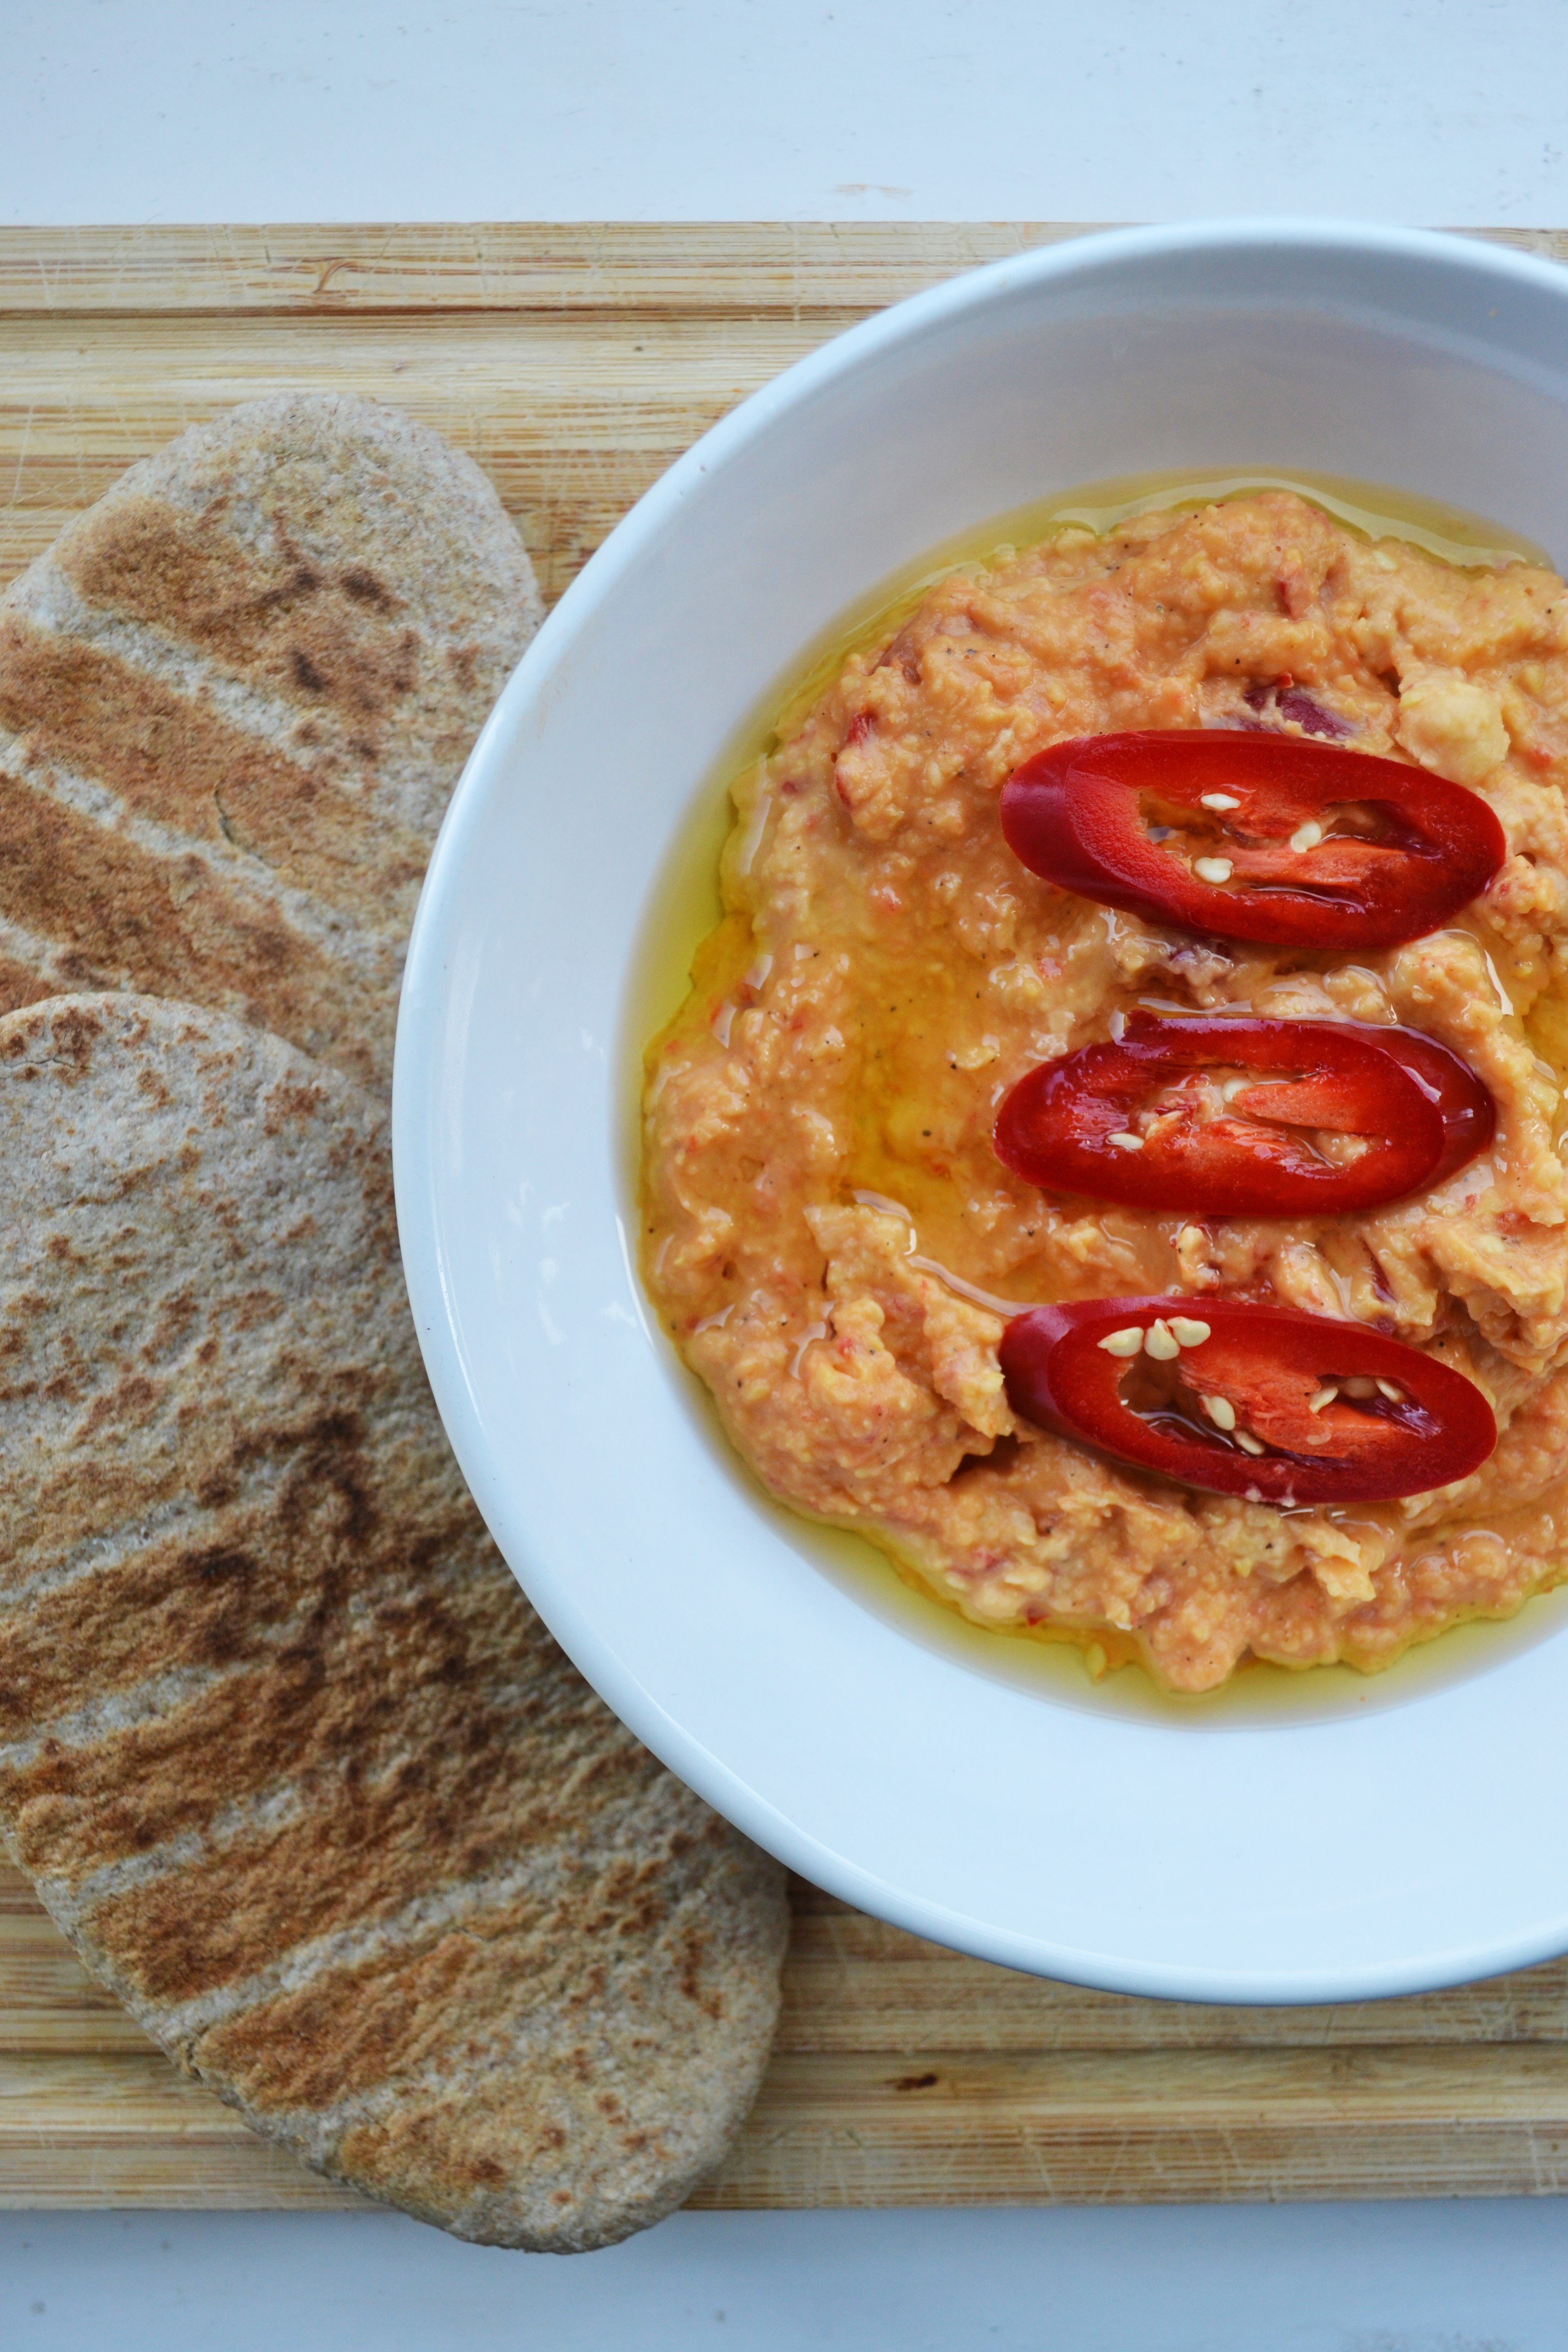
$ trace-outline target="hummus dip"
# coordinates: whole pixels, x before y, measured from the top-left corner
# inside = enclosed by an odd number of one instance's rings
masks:
[[[853,654],[795,732],[741,781],[722,874],[727,919],[698,954],[689,1000],[647,1055],[643,1260],[647,1287],[744,1458],[771,1494],[816,1518],[858,1529],[980,1625],[1080,1641],[1095,1666],[1138,1658],[1169,1688],[1211,1690],[1247,1659],[1377,1667],[1462,1618],[1505,1615],[1568,1572],[1568,1184],[1562,1153],[1568,1008],[1568,591],[1544,569],[1460,570],[1394,538],[1373,543],[1295,494],[1272,492],[1058,536],[944,577],[890,638]],[[1320,734],[1423,768],[1481,793],[1503,823],[1510,856],[1487,894],[1435,935],[1365,958],[1211,943],[1091,904],[1026,872],[1002,840],[997,799],[1010,772],[1052,741],[1121,730],[1261,727]],[[1002,1095],[1035,1064],[1109,1034],[1113,1016],[1138,1008],[1406,1024],[1460,1054],[1496,1097],[1496,1145],[1435,1190],[1355,1218],[1194,1220],[1040,1193],[1001,1166],[990,1139]],[[1483,1390],[1501,1431],[1491,1460],[1457,1486],[1385,1505],[1284,1509],[1171,1486],[1014,1418],[996,1357],[1008,1315],[1038,1301],[1179,1293],[1264,1301],[1362,1322],[1439,1355]]]

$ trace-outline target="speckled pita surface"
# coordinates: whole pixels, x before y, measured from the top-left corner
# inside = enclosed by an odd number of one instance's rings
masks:
[[[595,1697],[549,1638],[490,1545],[451,1458],[426,1389],[399,1275],[383,1110],[353,1082],[225,1016],[145,997],[104,993],[29,1007],[0,1020],[0,1181],[9,1203],[0,1259],[0,1828],[80,1954],[178,2063],[321,2170],[472,2239],[563,2251],[608,2242],[670,2210],[719,2157],[756,2092],[773,2032],[785,1923],[782,1873],[666,1772]]]
[[[353,396],[297,394],[244,404],[135,466],[0,597],[0,1011],[67,991],[119,988],[193,1001],[243,1016],[381,1088],[389,1086],[398,982],[418,887],[445,806],[480,726],[538,623],[541,607],[529,559],[491,485],[470,461],[409,417]]]

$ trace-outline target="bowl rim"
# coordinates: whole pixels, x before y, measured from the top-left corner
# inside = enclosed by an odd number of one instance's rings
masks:
[[[392,1124],[396,1209],[406,1283],[421,1349],[442,1422],[481,1512],[492,1528],[513,1514],[468,1373],[443,1250],[432,1143],[432,1091],[443,1048],[444,990],[464,868],[485,815],[485,796],[499,748],[612,589],[704,481],[768,431],[777,417],[885,349],[981,306],[1015,286],[1089,277],[1108,268],[1194,255],[1290,250],[1443,266],[1552,296],[1568,314],[1568,269],[1554,260],[1451,232],[1293,216],[1222,219],[1089,232],[979,266],[888,306],[832,337],[751,394],[695,441],[620,519],[552,609],[506,683],[465,765],[434,846],[410,936],[398,1015]],[[1395,1996],[1452,1986],[1538,1962],[1568,1950],[1568,1914],[1530,1934],[1466,1945],[1425,1958],[1266,1973],[1122,1959],[1046,1944],[900,1888],[799,1828],[685,1728],[616,1656],[605,1654],[569,1597],[552,1589],[545,1612],[552,1630],[606,1703],[657,1756],[710,1804],[792,1868],[857,1906],[942,1944],[1012,1968],[1112,1991],[1214,2003],[1288,2005]]]
[[[771,425],[778,411],[804,401],[879,350],[984,303],[1016,280],[1042,281],[1097,273],[1107,265],[1226,250],[1272,247],[1457,265],[1568,298],[1568,266],[1475,234],[1285,215],[1093,230],[976,266],[879,310],[830,337],[747,395],[689,446],[621,517],[552,607],[502,689],[458,782],[433,848],[410,937],[398,1024],[398,1047],[416,961],[453,857],[468,787],[502,708],[514,706],[535,673],[558,658],[558,649],[700,482]]]

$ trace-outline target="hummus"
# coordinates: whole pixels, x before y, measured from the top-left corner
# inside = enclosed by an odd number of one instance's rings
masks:
[[[1300,1667],[1342,1659],[1370,1670],[1466,1616],[1503,1616],[1568,1572],[1568,1185],[1562,1151],[1568,1018],[1568,591],[1542,568],[1461,571],[1394,539],[1374,544],[1293,494],[1271,491],[1191,512],[1143,514],[1101,538],[1078,530],[943,578],[889,640],[853,654],[795,732],[742,781],[722,873],[728,917],[697,958],[691,998],[648,1054],[643,1238],[647,1286],[742,1454],[771,1493],[813,1517],[858,1529],[981,1625],[1077,1639],[1184,1692],[1212,1689],[1249,1656]],[[1510,856],[1487,895],[1436,935],[1366,958],[1202,942],[1063,893],[1025,870],[1002,841],[996,805],[1007,774],[1053,740],[1122,730],[1303,726],[1482,793],[1503,822]],[[1496,1146],[1436,1189],[1360,1218],[1193,1220],[1040,1194],[999,1164],[989,1138],[1002,1095],[1034,1065],[1098,1038],[1133,1007],[1407,1024],[1462,1055],[1496,1097]],[[1007,1316],[1041,1300],[1172,1293],[1262,1300],[1362,1322],[1440,1354],[1484,1391],[1502,1433],[1491,1460],[1458,1486],[1391,1504],[1289,1511],[1168,1486],[1014,1419],[996,1360]]]

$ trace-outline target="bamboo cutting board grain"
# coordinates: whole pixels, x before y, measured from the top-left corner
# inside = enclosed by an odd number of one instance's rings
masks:
[[[406,407],[471,453],[497,482],[553,599],[627,506],[701,431],[757,385],[860,315],[967,266],[1078,233],[1065,225],[845,225],[0,230],[0,585],[132,462],[189,424],[258,393],[294,387],[350,389]],[[1568,1960],[1425,1999],[1303,2010],[1215,2010],[1086,1993],[961,1958],[798,1886],[780,2042],[758,2106],[726,2167],[696,2201],[710,2208],[1481,2194],[1568,2191]],[[0,2205],[329,2208],[357,2204],[258,2141],[213,2096],[184,2081],[83,1972],[19,1877],[0,1864]],[[1514,231],[1497,238],[1568,261],[1568,233]]]

